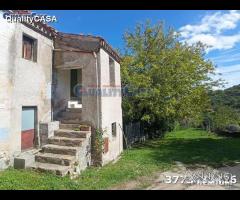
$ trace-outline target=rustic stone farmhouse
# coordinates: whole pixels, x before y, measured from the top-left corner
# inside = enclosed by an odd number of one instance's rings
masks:
[[[88,166],[98,164],[103,165],[114,160],[119,156],[123,149],[121,94],[120,65],[120,57],[103,38],[87,35],[61,33],[43,23],[9,23],[3,17],[3,13],[12,11],[0,11],[0,139],[0,169],[5,169],[10,166],[17,168],[32,168],[44,171],[50,171],[59,175],[78,174]],[[95,133],[100,133],[103,147],[100,154],[93,148],[97,137]]]

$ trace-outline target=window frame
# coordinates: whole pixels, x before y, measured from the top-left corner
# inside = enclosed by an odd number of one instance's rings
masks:
[[[111,57],[109,55],[109,85],[112,87],[116,86],[116,75],[115,60]]]
[[[111,122],[111,134],[115,139],[117,136],[117,122],[113,122],[112,124]]]
[[[23,59],[31,61],[36,63],[37,62],[37,58],[38,50],[37,52],[38,46],[38,40],[35,38],[25,33],[23,33],[22,36],[22,57]],[[26,58],[24,48],[24,41],[27,41],[24,39],[28,39],[27,40],[31,41],[31,57],[30,59]]]

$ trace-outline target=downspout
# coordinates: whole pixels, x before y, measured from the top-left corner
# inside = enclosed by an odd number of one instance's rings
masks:
[[[93,55],[95,59],[95,66],[96,74],[97,90],[97,95],[96,93],[97,97],[97,129],[100,129],[100,121],[99,116],[100,118],[100,113],[99,109],[100,110],[99,95],[98,93],[99,89],[99,75],[98,70],[99,70],[98,66],[98,62],[97,55],[94,51],[93,54]]]
[[[54,104],[54,98],[55,88],[54,83],[55,85],[55,79],[54,81],[55,73],[54,75],[55,71],[54,72],[55,68],[54,70],[55,62],[55,41],[53,38],[53,42],[52,46],[53,44],[52,48],[53,46],[52,53],[52,69],[51,80],[52,78],[51,83],[51,121],[55,120],[54,119],[54,108],[53,110]]]

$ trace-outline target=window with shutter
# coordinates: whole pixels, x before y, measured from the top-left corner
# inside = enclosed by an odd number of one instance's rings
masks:
[[[37,40],[32,38],[25,35],[23,35],[23,41],[22,56],[24,59],[31,60],[35,62],[37,61]]]

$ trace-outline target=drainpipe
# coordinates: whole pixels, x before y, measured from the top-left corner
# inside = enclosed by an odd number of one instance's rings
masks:
[[[53,103],[54,99],[54,95],[53,95],[55,91],[54,92],[55,88],[54,86],[55,80],[54,81],[55,74],[56,73],[54,68],[55,62],[54,63],[55,59],[54,45],[55,46],[53,43],[52,56],[52,67],[51,82],[51,121],[53,121],[53,115],[54,109],[53,111],[54,101]]]
[[[99,97],[98,91],[99,87],[99,79],[98,68],[99,70],[98,66],[98,62],[97,55],[94,51],[93,54],[93,55],[95,59],[95,66],[96,74],[97,90],[97,129],[100,129],[100,121],[99,123],[100,118],[99,120],[100,114],[99,115],[100,111],[99,113],[100,108]]]

